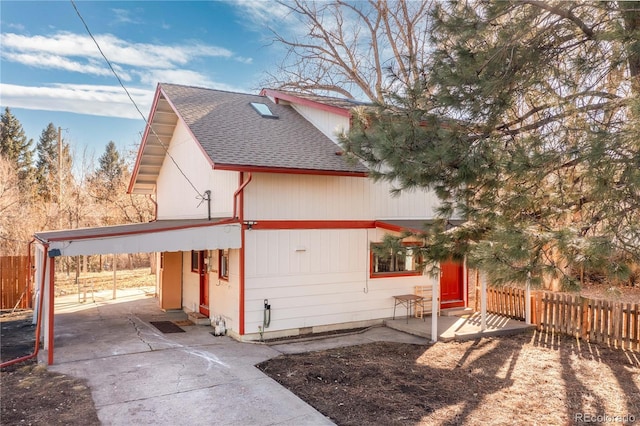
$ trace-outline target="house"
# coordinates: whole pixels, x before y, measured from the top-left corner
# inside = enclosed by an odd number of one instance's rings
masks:
[[[416,270],[417,259],[377,255],[371,248],[382,241],[383,235],[417,227],[434,216],[438,200],[432,192],[415,190],[392,197],[388,183],[369,180],[365,166],[345,156],[337,142],[339,134],[349,130],[353,101],[265,89],[258,95],[159,83],[128,189],[130,193],[154,195],[158,206],[155,222],[82,230],[44,232],[36,235],[40,248],[36,261],[43,269],[59,255],[137,252],[159,252],[161,269],[158,275],[159,303],[164,310],[180,309],[210,318],[224,318],[229,335],[240,340],[249,341],[379,324],[394,313],[394,295],[413,293],[416,285],[440,287],[440,308],[467,306],[468,300],[467,270],[463,264],[449,263],[441,265],[442,275],[439,280]],[[42,272],[42,282],[48,282],[50,273]],[[53,307],[48,309],[53,326]]]

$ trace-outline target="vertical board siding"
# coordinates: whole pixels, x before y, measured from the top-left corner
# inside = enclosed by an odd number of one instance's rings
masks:
[[[636,303],[625,303],[596,299],[585,298],[578,295],[545,291],[536,291],[531,293],[532,322],[537,325],[538,330],[549,333],[558,333],[565,334],[591,342],[599,343],[618,348],[640,351],[640,305]],[[488,288],[487,293],[487,311],[512,318],[524,320],[524,289],[503,287],[505,288]]]
[[[321,326],[386,318],[393,314],[393,295],[413,293],[415,286],[428,285],[431,278],[423,276],[369,279],[369,240],[377,241],[374,230],[359,229],[319,230],[248,230],[245,235],[246,271],[245,285],[246,333],[257,333],[262,324],[265,298],[271,306],[271,324],[266,332],[314,326]]]
[[[183,123],[179,120],[169,146],[169,153],[181,167],[181,172],[176,166],[169,156],[165,157],[157,181],[158,219],[173,219],[206,218],[208,213],[207,203],[198,198],[197,190],[202,195],[207,189],[212,191],[211,213],[212,217],[230,217],[233,210],[233,194],[238,186],[238,173],[227,171],[214,171],[206,157]],[[189,181],[194,185],[196,189],[192,187]]]
[[[29,286],[29,256],[2,256],[0,259],[0,281],[1,309],[11,309],[15,308],[26,309],[32,308],[31,288]]]
[[[308,106],[297,104],[292,104],[293,108],[301,115],[315,126],[319,130],[336,144],[336,150],[341,150],[341,148],[338,144],[338,135],[350,128],[350,120],[349,118]]]
[[[239,250],[233,249],[229,251],[229,280],[222,280],[218,278],[218,267],[216,266],[214,271],[209,272],[209,288],[210,312],[211,318],[218,316],[223,316],[226,321],[226,325],[227,329],[239,332]],[[218,251],[213,251],[212,257],[215,263],[218,258]]]
[[[255,173],[251,182],[245,189],[245,220],[372,220],[382,218],[433,218],[434,208],[438,203],[434,193],[421,191],[405,191],[396,197],[390,195],[391,185],[385,182],[378,182],[362,177],[300,175]]]

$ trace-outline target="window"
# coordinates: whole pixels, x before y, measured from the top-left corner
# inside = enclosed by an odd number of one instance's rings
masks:
[[[407,245],[405,248],[395,252],[390,249],[381,254],[381,244],[371,244],[371,254],[370,277],[404,276],[421,275],[420,266],[423,261],[422,257],[418,251],[416,246]]]
[[[221,279],[228,280],[229,276],[229,250],[219,250],[219,278]]]
[[[191,271],[196,273],[199,272],[199,252],[197,251],[193,251],[192,249],[191,254]]]
[[[259,113],[261,117],[266,118],[273,118],[277,120],[278,116],[274,114],[266,104],[262,103],[259,103],[253,102],[249,104]]]

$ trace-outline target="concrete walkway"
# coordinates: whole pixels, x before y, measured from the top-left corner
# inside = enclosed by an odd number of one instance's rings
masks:
[[[159,310],[152,294],[139,289],[118,291],[118,298],[111,302],[112,292],[97,293],[92,300],[79,304],[77,295],[60,297],[56,300],[54,365],[49,370],[88,380],[101,424],[108,425],[212,425],[328,425],[334,423],[256,368],[256,364],[284,353],[295,353],[382,340],[426,344],[426,339],[382,327],[372,329],[364,333],[318,340],[280,344],[275,346],[237,342],[230,338],[210,335],[212,328],[207,326],[183,326],[185,333],[163,334],[148,322],[153,321],[186,319],[185,313],[165,313]]]

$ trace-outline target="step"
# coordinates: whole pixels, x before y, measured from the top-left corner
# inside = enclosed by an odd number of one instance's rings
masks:
[[[199,325],[211,325],[211,321],[210,318],[198,312],[189,312],[188,315],[189,320],[193,322],[194,324]]]
[[[465,307],[462,307],[458,308],[441,309],[440,314],[442,316],[454,316],[469,315],[473,313],[474,311],[473,309],[468,307],[464,308]]]

